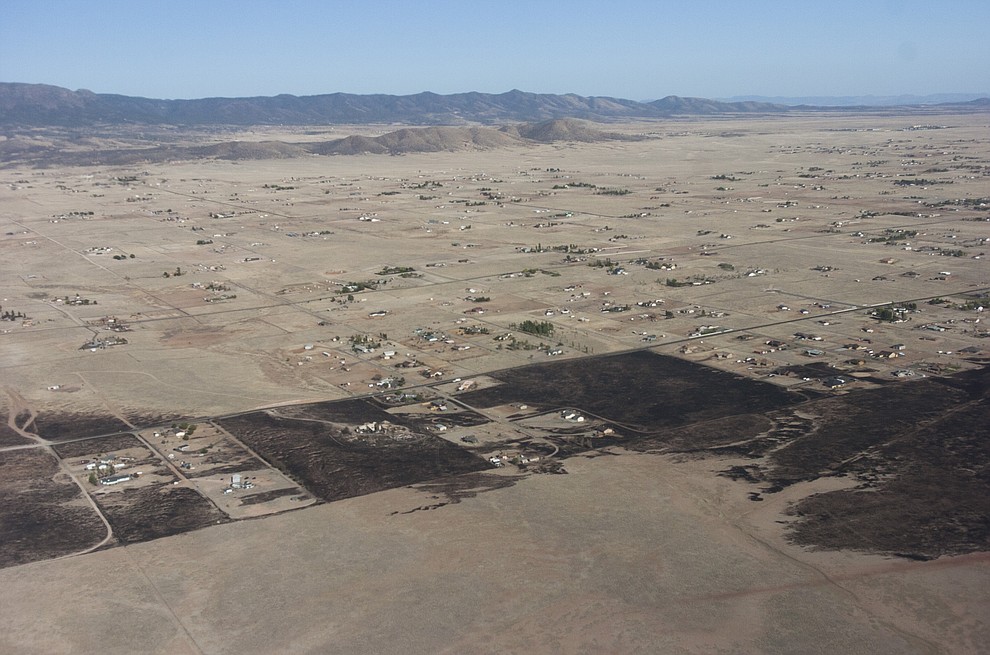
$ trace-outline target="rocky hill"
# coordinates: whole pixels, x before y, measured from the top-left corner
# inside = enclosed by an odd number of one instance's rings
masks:
[[[587,122],[568,118],[569,119],[553,119],[536,123],[526,123],[502,128],[502,132],[526,140],[547,143],[559,141],[586,142],[592,142],[606,140],[632,140],[636,137],[603,131]]]
[[[143,146],[136,143],[120,146],[103,139],[74,138],[62,143],[55,138],[38,137],[30,138],[17,136],[0,140],[0,161],[4,166],[27,165],[42,167],[57,165],[129,165],[170,161],[209,159],[232,160],[267,160],[319,155],[327,156],[377,154],[398,155],[414,153],[483,150],[557,142],[587,142],[617,140],[634,140],[642,137],[604,131],[587,122],[571,119],[563,119],[531,124],[524,123],[501,128],[487,127],[438,126],[403,128],[374,137],[355,135],[329,140],[289,143],[275,140],[253,141],[223,141],[201,145],[156,144]]]
[[[352,136],[337,140],[307,145],[309,151],[316,154],[399,154],[419,152],[433,152],[467,150],[482,150],[522,144],[521,139],[491,128],[477,127],[427,127],[425,128],[405,128],[376,137]]]

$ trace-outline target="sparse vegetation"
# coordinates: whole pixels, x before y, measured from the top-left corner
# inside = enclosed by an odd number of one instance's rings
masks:
[[[544,337],[552,337],[554,333],[554,323],[547,321],[538,321],[526,320],[516,325],[515,323],[512,327],[528,334]]]
[[[407,266],[385,266],[376,274],[381,276],[405,274],[414,272],[416,268]]]

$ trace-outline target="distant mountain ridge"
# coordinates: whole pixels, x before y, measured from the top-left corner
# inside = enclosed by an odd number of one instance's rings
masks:
[[[71,90],[44,84],[0,83],[0,126],[44,126],[77,127],[100,124],[207,126],[216,125],[306,125],[398,123],[412,125],[453,125],[475,123],[535,122],[566,118],[582,119],[601,122],[700,115],[777,114],[799,110],[818,109],[833,111],[841,108],[834,105],[796,107],[781,103],[750,100],[728,102],[708,99],[669,96],[649,103],[610,97],[527,93],[517,90],[496,94],[474,92],[443,95],[427,92],[402,96],[378,94],[364,95],[341,93],[307,96],[284,95],[256,97],[164,100]],[[937,105],[959,111],[979,110],[981,105],[976,101]],[[930,105],[918,104],[919,110]]]
[[[0,125],[10,125],[74,127],[90,124],[263,125],[288,125],[402,123],[414,125],[452,125],[468,123],[531,122],[565,118],[574,118],[597,121],[644,118],[661,118],[684,113],[695,114],[778,112],[787,110],[786,106],[752,102],[728,103],[704,99],[669,97],[648,104],[618,98],[530,93],[514,90],[499,95],[474,92],[444,95],[427,92],[411,95],[359,95],[342,93],[308,96],[281,95],[265,97],[164,100],[71,90],[42,84],[0,83]]]
[[[911,94],[887,96],[868,95],[862,96],[803,96],[797,97],[775,96],[738,96],[717,99],[726,102],[745,102],[749,101],[778,104],[790,106],[847,107],[863,106],[872,107],[885,107],[931,105],[963,103],[990,97],[990,93],[944,93],[940,94],[916,95]]]

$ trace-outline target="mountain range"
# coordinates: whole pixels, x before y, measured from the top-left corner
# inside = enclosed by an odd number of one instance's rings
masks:
[[[852,96],[737,96],[717,99],[722,101],[731,102],[749,101],[789,105],[799,105],[827,107],[861,107],[865,106],[874,107],[884,107],[930,105],[967,102],[990,96],[990,93],[944,93],[940,94],[916,95],[909,94],[884,96],[874,95]]]
[[[698,98],[666,97],[649,103],[617,98],[531,93],[515,90],[495,95],[475,92],[444,95],[426,92],[412,95],[361,95],[341,93],[307,96],[282,95],[261,97],[185,99],[153,99],[62,88],[45,84],[0,83],[0,127],[37,126],[79,127],[102,124],[205,126],[216,125],[313,125],[398,123],[410,125],[450,125],[534,122],[563,118],[575,118],[603,122],[620,120],[665,118],[689,115],[777,114],[803,109],[777,103],[750,101],[727,102]],[[981,108],[978,101],[936,106],[958,111],[986,108],[985,98]],[[829,107],[831,111],[848,108]]]

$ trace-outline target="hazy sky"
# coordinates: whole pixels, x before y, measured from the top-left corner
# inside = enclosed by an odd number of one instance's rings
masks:
[[[531,92],[610,96],[641,100],[673,95],[708,97],[963,93],[990,92],[990,0],[733,0],[729,1],[651,0],[483,0],[266,0],[5,0],[0,15],[0,81],[42,83],[98,92],[164,98],[334,93],[504,92],[515,88]]]

